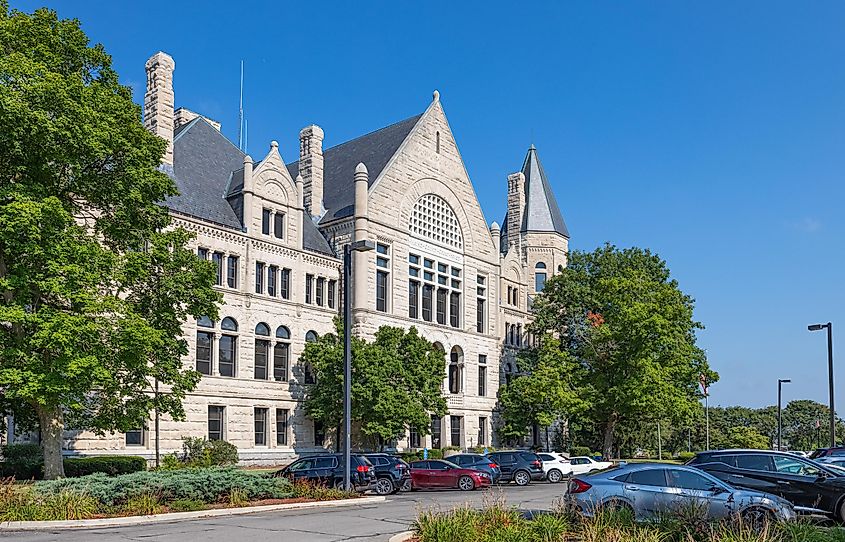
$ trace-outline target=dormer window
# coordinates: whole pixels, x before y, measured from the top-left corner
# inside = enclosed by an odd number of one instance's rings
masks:
[[[285,214],[280,212],[274,211],[265,207],[262,211],[262,235],[271,235],[278,239],[283,239],[284,235],[284,222]]]
[[[284,214],[282,213],[276,212],[273,217],[274,227],[274,237],[281,239],[283,238],[284,230]]]

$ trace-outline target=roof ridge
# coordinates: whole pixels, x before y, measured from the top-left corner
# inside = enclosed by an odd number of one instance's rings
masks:
[[[420,113],[406,118],[366,133],[338,144],[334,145],[323,150],[324,153],[329,150],[335,149],[337,147],[371,136],[379,132],[409,121],[412,119],[418,119],[425,113]]]

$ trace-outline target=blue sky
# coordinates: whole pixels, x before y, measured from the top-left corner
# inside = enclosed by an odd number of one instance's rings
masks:
[[[845,291],[843,287],[845,178],[845,4],[838,2],[458,2],[157,2],[87,1],[45,2],[64,17],[77,17],[92,40],[105,44],[122,78],[142,101],[145,58],[161,49],[176,60],[176,102],[223,122],[223,131],[236,141],[239,61],[246,63],[245,93],[250,153],[262,157],[274,138],[288,162],[297,156],[299,128],[314,122],[325,128],[327,147],[423,111],[437,88],[489,223],[504,215],[507,174],[519,169],[530,142],[536,144],[571,232],[571,247],[588,251],[605,242],[651,248],[665,258],[682,288],[697,299],[696,317],[707,326],[699,340],[722,379],[712,387],[712,404],[759,406],[776,402],[776,378],[791,378],[783,397],[827,401],[826,343],[822,333],[808,333],[806,324],[833,320],[841,359],[836,381],[841,405],[845,400]],[[11,0],[12,7],[29,11],[45,3]],[[155,20],[152,13],[165,14],[170,20]]]

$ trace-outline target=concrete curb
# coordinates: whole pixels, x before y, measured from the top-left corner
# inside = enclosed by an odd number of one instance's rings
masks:
[[[399,533],[391,537],[387,542],[405,542],[411,539],[414,533],[413,531],[404,531],[406,532]]]
[[[83,520],[48,521],[14,521],[0,524],[0,533],[8,531],[49,531],[65,529],[86,529],[116,527],[147,524],[204,518],[221,517],[279,511],[297,510],[317,508],[355,506],[379,503],[386,501],[385,496],[375,496],[350,499],[257,506],[251,507],[216,509],[187,512],[166,513],[154,515],[107,518]]]

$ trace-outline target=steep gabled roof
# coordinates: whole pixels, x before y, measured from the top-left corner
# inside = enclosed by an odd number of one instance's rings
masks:
[[[352,216],[354,209],[354,172],[358,163],[363,162],[369,171],[369,182],[370,186],[377,179],[390,160],[407,137],[422,115],[420,114],[325,150],[324,154],[323,207],[327,210],[320,222],[327,222],[334,219]],[[299,171],[298,160],[287,165],[291,177],[295,179]]]
[[[569,238],[568,230],[538,156],[536,149],[532,143],[529,149],[522,168],[522,172],[525,177],[526,204],[521,228],[523,232],[554,232]]]

